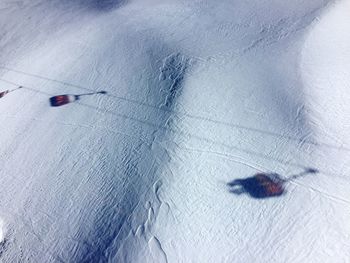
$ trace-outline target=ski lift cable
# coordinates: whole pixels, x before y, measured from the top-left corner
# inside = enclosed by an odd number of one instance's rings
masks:
[[[86,104],[78,102],[76,104],[86,107],[91,108],[101,113],[106,114],[111,114],[117,117],[130,120],[136,122],[140,123],[140,124],[149,126],[159,131],[160,130],[167,132],[176,133],[183,136],[188,136],[198,140],[202,141],[225,148],[231,151],[237,151],[242,152],[246,154],[255,156],[259,158],[276,162],[284,165],[291,166],[298,168],[305,169],[306,165],[296,163],[282,160],[278,158],[271,157],[263,153],[259,153],[248,149],[243,149],[239,147],[226,144],[226,143],[196,135],[192,133],[187,133],[175,130],[169,127],[158,125],[150,122],[126,115],[119,113],[114,112],[110,110],[103,109]],[[342,174],[338,174],[326,171],[318,171],[321,173],[328,175],[336,176],[341,177],[345,176]],[[212,151],[208,151],[208,153],[220,156],[223,154],[221,153]],[[51,95],[44,92],[39,92],[47,95]],[[225,154],[227,158],[231,154]],[[12,82],[8,82],[14,85],[16,85]],[[182,149],[184,147],[178,146]],[[25,85],[23,88],[27,88]]]
[[[294,137],[289,135],[281,134],[274,132],[263,130],[256,128],[222,121],[202,116],[195,115],[189,114],[186,112],[174,111],[174,110],[150,104],[136,100],[120,96],[113,94],[107,93],[106,96],[125,101],[125,102],[135,104],[137,105],[155,109],[156,110],[174,114],[175,115],[181,115],[190,119],[211,123],[228,127],[232,129],[243,130],[258,133],[277,138],[281,139],[285,139],[296,142],[310,145],[343,151],[350,152],[350,147],[344,146],[334,145],[326,143],[322,143],[300,138]],[[79,85],[73,84],[66,81],[63,81],[43,76],[37,74],[29,73],[15,69],[6,67],[0,65],[0,69],[2,69],[31,77],[53,82],[58,83],[62,85],[76,88],[93,93],[96,92],[95,90],[83,87]],[[53,95],[33,88],[25,87],[27,89],[40,93],[49,95]],[[0,80],[13,84],[13,85],[20,86],[19,84],[1,79]]]
[[[185,112],[184,116],[190,118],[213,123],[220,125],[220,124],[226,126],[236,129],[241,129],[268,135],[276,138],[283,139],[287,139],[293,141],[301,142],[305,144],[310,144],[316,146],[322,146],[338,150],[346,151],[350,152],[350,149],[345,147],[341,147],[329,144],[323,144],[306,140],[298,139],[294,137],[290,136],[262,130],[235,124],[228,123],[219,121],[204,117],[187,114]],[[36,89],[26,86],[21,86],[24,88],[29,90],[33,92],[39,93],[50,96],[51,96],[55,95]],[[20,84],[10,81],[4,79],[0,79],[1,80],[12,85],[16,86],[20,86]],[[175,111],[165,109],[166,112],[172,112],[176,114],[180,114],[179,112],[175,112]],[[159,110],[165,110],[158,107],[154,106],[151,106]],[[93,91],[92,90],[84,88],[82,88],[89,91]],[[151,105],[145,104],[146,105],[150,106]]]
[[[13,91],[19,89],[19,88],[28,90],[33,92],[42,94],[51,96],[54,95],[37,89],[32,88],[27,86],[21,85],[15,82],[11,81],[1,78],[0,79],[0,80],[6,83],[14,86],[18,88],[16,88],[9,91]]]
[[[189,114],[185,112],[181,112],[159,107],[155,105],[150,104],[136,100],[120,96],[113,94],[105,94],[108,96],[134,104],[151,108],[168,113],[172,113],[176,115],[182,115],[187,118],[214,123],[214,124],[221,125],[235,129],[248,130],[246,131],[255,132],[282,139],[286,139],[311,145],[316,146],[322,146],[328,148],[346,151],[350,152],[350,148],[346,147],[323,143],[316,142],[295,137],[291,136],[263,130],[251,127],[235,124],[230,123],[217,120],[206,117]],[[15,69],[6,67],[0,65],[0,68],[13,72],[24,75],[44,80],[58,83],[62,85],[68,86],[84,90],[90,92],[95,92],[97,91],[87,88],[83,87],[79,85],[70,83],[66,81],[63,81],[43,76],[37,74],[29,73]]]
[[[259,133],[263,133],[274,137],[282,139],[286,139],[295,141],[300,142],[307,144],[311,144],[315,146],[319,146],[320,145],[335,149],[337,149],[345,151],[350,151],[350,149],[344,147],[340,147],[332,145],[326,144],[321,144],[314,142],[313,142],[306,140],[297,139],[291,136],[283,135],[267,131],[265,131],[253,128],[234,124],[226,123],[200,116],[191,115],[187,114],[184,114],[184,116],[194,119],[206,121],[219,124],[223,124],[230,127],[240,129],[247,130]],[[27,86],[22,86],[22,87],[31,91],[51,96],[54,95],[37,89],[31,88]],[[1,80],[5,82],[18,87],[19,85],[18,83],[11,81],[10,81],[4,79],[0,79]],[[177,114],[179,113],[175,112],[173,112]],[[159,108],[157,107],[157,109],[161,109]]]

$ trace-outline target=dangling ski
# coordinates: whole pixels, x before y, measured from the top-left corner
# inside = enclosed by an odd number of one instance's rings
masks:
[[[22,86],[20,86],[16,88],[11,90],[7,90],[0,92],[0,98],[4,97],[5,95],[9,93],[19,89],[24,87]]]
[[[9,90],[5,90],[7,91],[0,92],[0,98],[4,97],[4,96],[10,92]]]

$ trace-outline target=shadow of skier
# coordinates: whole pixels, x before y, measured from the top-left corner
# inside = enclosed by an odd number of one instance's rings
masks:
[[[55,107],[63,106],[64,105],[74,102],[78,100],[83,96],[86,96],[100,94],[107,94],[107,92],[105,91],[100,91],[98,92],[94,92],[82,94],[74,95],[68,94],[58,95],[54,96],[49,99],[50,102],[50,106]]]
[[[298,174],[293,175],[287,178],[284,178],[280,175],[276,173],[258,173],[251,177],[243,179],[237,179],[227,183],[230,192],[234,194],[239,195],[246,193],[252,197],[257,199],[282,196],[285,192],[285,187],[284,187],[287,182],[306,175],[318,173],[318,170],[311,168],[307,168],[302,172]]]

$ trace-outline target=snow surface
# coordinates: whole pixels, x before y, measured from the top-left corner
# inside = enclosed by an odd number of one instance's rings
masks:
[[[350,262],[350,137],[348,133],[350,126],[350,92],[350,1],[301,1],[171,0],[50,0],[14,1],[0,0],[0,91],[14,90],[0,99],[1,134],[0,139],[0,260],[4,262],[336,262]],[[286,178],[302,172],[308,168],[318,169],[318,173],[301,176],[287,182],[283,196],[257,199],[247,194],[234,195],[226,185],[233,180],[249,178],[260,172],[275,172]],[[60,107],[50,107],[49,98],[61,94],[79,95],[99,91],[108,93],[81,96],[79,100]]]

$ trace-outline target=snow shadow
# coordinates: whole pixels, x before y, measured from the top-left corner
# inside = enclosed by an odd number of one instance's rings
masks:
[[[4,252],[6,252],[6,250],[8,246],[8,241],[6,238],[4,239],[0,242],[0,260]]]
[[[246,194],[253,198],[259,199],[273,197],[277,197],[282,196],[285,192],[285,184],[289,181],[304,176],[308,174],[314,174],[318,173],[318,170],[313,168],[306,168],[303,172],[291,176],[287,178],[282,177],[279,173],[258,173],[251,177],[246,178],[242,179],[236,179],[226,184],[229,188],[229,192],[237,195]]]
[[[114,155],[110,170],[103,175],[103,182],[108,185],[108,190],[104,190],[99,196],[98,202],[104,205],[94,209],[97,211],[95,216],[90,215],[89,210],[85,217],[91,217],[94,225],[88,230],[85,225],[80,225],[79,239],[90,245],[88,250],[81,249],[74,257],[75,262],[134,262],[135,255],[140,247],[147,246],[152,235],[150,231],[158,210],[158,202],[149,200],[157,200],[157,187],[153,192],[149,190],[160,180],[159,175],[164,168],[167,161],[167,149],[160,147],[159,143],[171,136],[167,131],[172,129],[169,119],[173,115],[173,110],[177,105],[183,87],[188,58],[181,54],[168,52],[167,46],[159,50],[151,48],[146,69],[151,78],[146,78],[144,86],[149,87],[148,93],[155,101],[160,103],[165,110],[160,110],[160,107],[147,106],[158,110],[147,111],[143,108],[135,107],[124,110],[117,110],[111,105],[106,108],[89,105],[78,101],[76,105],[116,117],[120,119],[129,120],[123,124],[124,129],[142,130],[143,137],[137,138],[131,134],[123,139],[123,146],[119,144],[120,154]],[[143,140],[144,135],[151,140]],[[147,114],[147,119],[143,118],[144,114]],[[108,94],[112,98],[118,98],[112,95]],[[145,106],[144,102],[138,105]],[[130,100],[134,105],[136,101]],[[133,114],[129,115],[132,108]]]
[[[160,70],[159,81],[162,83],[161,92],[164,93],[165,100],[162,106],[168,108],[174,107],[174,103],[181,94],[183,86],[184,79],[188,70],[190,60],[180,53],[176,53],[171,55],[164,59],[163,64]]]
[[[87,96],[101,94],[107,94],[107,92],[105,91],[97,91],[99,92],[94,92],[82,94],[74,95],[68,94],[58,95],[54,96],[49,99],[51,108],[52,107],[57,107],[65,105],[79,100],[83,96]]]
[[[71,5],[74,1],[75,3],[75,4],[80,6],[80,7],[89,9],[89,10],[106,12],[111,11],[125,4],[126,4],[127,0],[77,0],[73,1],[71,0],[67,0],[64,2]]]

